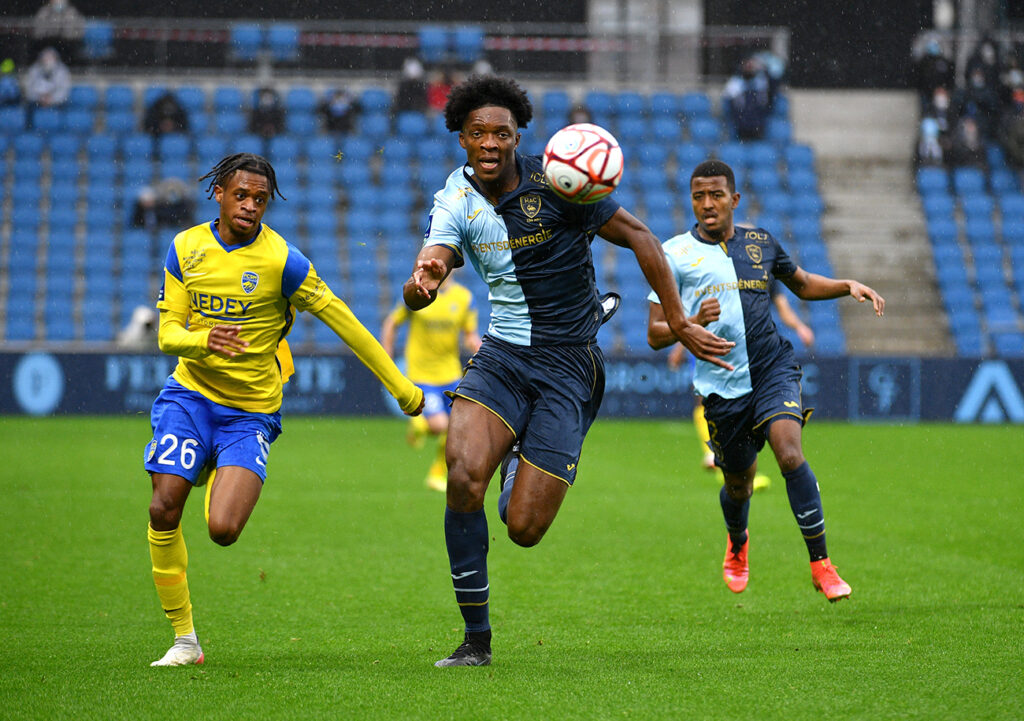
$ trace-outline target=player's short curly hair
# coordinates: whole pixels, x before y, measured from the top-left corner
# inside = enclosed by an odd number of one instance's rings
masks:
[[[727,181],[727,186],[731,194],[736,192],[735,174],[729,165],[719,160],[707,160],[696,166],[691,175],[690,181],[692,185],[693,179],[699,177],[715,177],[724,176]]]
[[[472,75],[464,82],[453,88],[449,94],[444,110],[445,124],[447,129],[452,132],[460,132],[467,118],[472,111],[485,106],[495,106],[509,109],[518,127],[524,129],[533,118],[533,108],[526,92],[513,80],[490,75]]]
[[[207,190],[207,196],[213,198],[215,186],[226,187],[227,183],[234,174],[239,171],[245,171],[267,177],[271,198],[278,197],[285,199],[277,184],[275,171],[270,162],[262,156],[250,153],[237,153],[224,158],[206,174],[199,178],[199,182],[210,180]]]

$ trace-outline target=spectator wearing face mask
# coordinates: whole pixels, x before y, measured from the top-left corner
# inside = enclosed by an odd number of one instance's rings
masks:
[[[983,139],[987,141],[994,139],[1000,111],[1000,103],[994,86],[988,86],[984,69],[978,65],[970,74],[967,86],[957,91],[954,96],[953,103],[953,112],[958,119],[969,117],[973,118]]]
[[[60,107],[65,104],[70,94],[72,82],[70,72],[55,49],[47,47],[41,52],[37,61],[30,66],[25,79],[24,94],[27,106],[27,121],[30,128],[36,108]]]
[[[942,87],[948,90],[955,87],[956,76],[954,62],[944,54],[938,39],[932,38],[925,44],[923,53],[914,65],[914,84],[918,92],[922,108],[927,108],[937,87]]]

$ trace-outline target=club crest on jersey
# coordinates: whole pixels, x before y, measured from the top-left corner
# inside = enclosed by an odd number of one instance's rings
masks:
[[[541,198],[537,195],[529,194],[531,195],[525,195],[520,198],[520,206],[527,218],[532,219],[537,216],[541,208]]]
[[[259,281],[259,276],[255,272],[245,271],[241,277],[241,286],[243,291],[247,294],[251,294],[257,288]]]
[[[753,244],[745,245],[745,249],[749,257],[753,263],[760,263],[762,260],[762,249],[757,245]]]

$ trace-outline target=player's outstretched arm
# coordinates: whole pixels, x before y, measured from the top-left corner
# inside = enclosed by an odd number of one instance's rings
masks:
[[[648,282],[659,297],[666,321],[676,339],[698,358],[732,371],[732,366],[718,357],[726,354],[735,344],[718,337],[701,326],[691,322],[686,318],[672,272],[659,241],[642,222],[621,207],[598,231],[599,235],[612,243],[632,250]],[[657,347],[666,347],[667,343]]]
[[[403,300],[410,309],[419,310],[433,302],[437,294],[437,290],[454,266],[455,254],[448,248],[441,246],[434,245],[423,248],[417,257],[412,274],[403,286]]]
[[[356,355],[381,381],[396,400],[407,415],[417,415],[422,411],[424,400],[423,391],[405,376],[401,372],[377,340],[361,323],[341,299],[334,297],[326,307],[313,313],[333,330],[352,350]]]
[[[884,315],[885,300],[873,289],[854,280],[842,279],[834,279],[808,272],[799,267],[791,276],[779,278],[795,295],[804,300],[825,300],[839,298],[849,295],[859,302],[871,301],[874,312],[880,317]]]

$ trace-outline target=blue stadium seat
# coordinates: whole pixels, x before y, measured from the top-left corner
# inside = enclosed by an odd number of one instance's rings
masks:
[[[682,112],[682,101],[679,95],[674,93],[661,91],[653,93],[649,100],[651,116],[664,116],[669,119],[678,122]]]
[[[989,170],[988,177],[989,186],[994,194],[1001,194],[1011,192],[1018,192],[1022,189],[1018,182],[1016,173],[1007,168]]]
[[[112,85],[107,87],[104,97],[104,106],[107,112],[127,111],[131,112],[134,110],[135,98],[134,90],[129,86],[125,85]]]
[[[26,132],[15,136],[12,144],[17,160],[26,160],[34,164],[38,164],[38,158],[42,153],[45,146],[44,138],[36,133]]]
[[[675,145],[682,137],[682,123],[676,118],[671,117],[667,115],[655,114],[651,120],[649,134],[649,139],[667,145]],[[662,152],[667,159],[668,151],[667,149]]]
[[[39,133],[50,134],[63,131],[66,127],[66,111],[62,108],[47,107],[37,108],[32,118],[34,130]]]
[[[114,24],[106,20],[88,19],[85,24],[82,39],[82,52],[85,58],[95,61],[110,58],[114,51]]]
[[[451,48],[459,62],[470,65],[478,60],[483,56],[484,44],[484,32],[482,27],[475,25],[457,27],[452,31],[450,39]]]
[[[326,135],[314,135],[305,137],[300,140],[303,147],[302,153],[310,163],[324,162],[328,160],[334,160],[337,155],[341,150],[341,144],[336,138]]]
[[[793,143],[786,146],[783,151],[787,166],[791,170],[798,168],[813,168],[814,164],[814,151],[810,146],[806,145]]]
[[[967,194],[984,192],[986,185],[984,172],[978,168],[970,167],[957,167],[952,172],[952,181],[955,194],[962,196]]]
[[[267,146],[268,155],[271,162],[275,163],[275,169],[280,183],[281,177],[280,169],[276,166],[288,164],[289,166],[297,161],[300,155],[300,144],[297,137],[288,135],[280,135],[269,139]]]
[[[446,58],[449,47],[449,35],[447,30],[443,27],[431,25],[420,26],[418,33],[419,57],[428,64],[439,63]]]
[[[787,183],[791,192],[795,194],[803,194],[817,190],[818,182],[817,175],[813,170],[805,169],[796,169],[790,171],[787,178]]]
[[[646,97],[637,91],[622,90],[613,97],[614,105],[614,114],[619,118],[637,117],[646,116],[648,103]]]
[[[792,127],[789,120],[781,117],[769,117],[765,134],[765,138],[779,147],[783,147],[789,144],[792,139]]]
[[[234,60],[242,62],[250,62],[257,59],[263,47],[264,42],[263,31],[257,23],[236,23],[231,26],[229,34],[230,38],[231,55]]]
[[[137,133],[124,137],[122,144],[122,156],[125,161],[136,160],[147,160],[153,158],[153,140],[151,136],[143,133]]]
[[[288,112],[311,113],[315,112],[317,105],[317,98],[315,93],[311,88],[302,86],[293,86],[288,89],[284,96],[284,104]]]
[[[784,217],[790,215],[794,208],[799,206],[799,200],[795,200],[792,196],[785,192],[768,192],[759,196],[759,204],[762,212]]]
[[[233,86],[219,86],[213,91],[212,102],[213,108],[215,112],[229,111],[242,113],[248,107],[243,92],[240,88]]]
[[[359,132],[362,136],[375,143],[379,143],[385,139],[391,132],[391,124],[390,117],[384,113],[369,113],[361,116],[358,121]]]
[[[93,111],[99,104],[100,98],[100,93],[96,86],[84,83],[74,85],[71,89],[68,100],[68,106],[71,108]]]
[[[411,138],[419,138],[428,134],[429,130],[429,122],[427,116],[423,113],[415,111],[404,111],[397,115],[395,121],[395,131],[397,136]]]
[[[922,195],[927,195],[933,192],[940,191],[944,193],[949,192],[950,186],[948,173],[943,169],[935,167],[922,167],[916,171],[916,182],[918,190]]]
[[[391,94],[389,91],[379,87],[369,87],[364,89],[360,95],[360,105],[364,113],[386,113],[390,111],[391,105]]]
[[[972,194],[960,196],[959,200],[962,211],[968,220],[991,220],[993,211],[995,204],[992,197],[983,193],[970,193]]]
[[[995,225],[990,218],[968,218],[965,222],[964,228],[966,236],[969,242],[973,244],[978,243],[994,242],[996,235]]]
[[[593,89],[586,92],[583,99],[583,103],[595,118],[598,116],[613,116],[616,110],[616,103],[611,92]]]
[[[549,89],[542,92],[540,105],[541,113],[545,120],[553,120],[560,124],[564,124],[568,116],[572,103],[570,96],[566,91],[558,89]]]
[[[953,221],[956,206],[952,195],[947,193],[935,192],[921,197],[922,206],[927,221],[936,220],[944,220]]]
[[[138,120],[133,112],[129,110],[116,110],[114,111],[109,111],[104,115],[103,124],[106,132],[118,135],[122,135],[130,133],[137,129],[139,125]]]
[[[211,167],[227,155],[228,150],[226,137],[217,135],[205,135],[196,139],[196,150],[197,158],[201,167]]]
[[[75,135],[67,133],[60,133],[52,136],[49,141],[51,156],[52,161],[62,160],[74,160],[78,154],[83,144],[82,139]]]
[[[690,121],[689,126],[690,137],[692,141],[708,148],[717,144],[720,140],[722,136],[722,129],[718,122],[712,118],[708,117],[698,117]]]
[[[298,26],[290,23],[275,22],[266,32],[266,44],[273,59],[278,62],[295,62],[300,56],[300,32]]]
[[[175,90],[175,95],[182,106],[190,116],[199,112],[205,112],[207,101],[206,92],[202,87],[196,86],[181,86]]]
[[[761,194],[779,192],[783,189],[781,178],[778,172],[772,168],[760,167],[749,171],[746,185],[760,196]]]
[[[1024,358],[1024,333],[1016,332],[1008,332],[1006,333],[993,333],[992,338],[994,349],[997,356],[1001,358]]]
[[[156,143],[157,154],[160,159],[164,161],[169,161],[184,162],[188,157],[191,151],[191,137],[183,133],[167,133],[158,137]]]
[[[1024,194],[1018,193],[1009,193],[1000,195],[998,203],[1001,215],[1005,222],[1008,221],[1020,224],[1024,216]]]
[[[680,101],[682,114],[689,119],[704,118],[710,117],[712,113],[712,104],[710,98],[706,93],[697,91],[692,91],[683,94]]]

